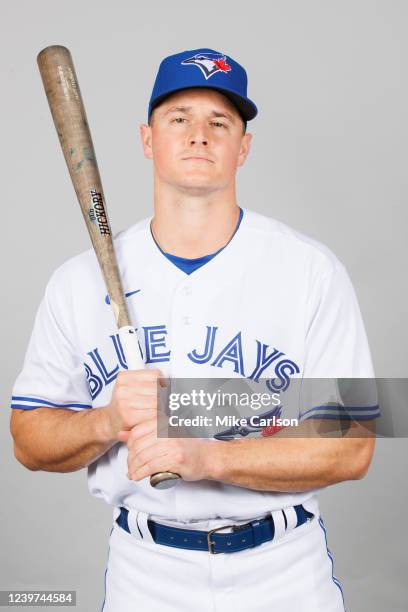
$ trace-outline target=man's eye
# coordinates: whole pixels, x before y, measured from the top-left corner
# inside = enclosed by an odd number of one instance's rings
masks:
[[[173,119],[173,122],[181,124],[182,123],[186,121],[186,119],[181,117],[177,117]]]
[[[219,127],[226,128],[226,127],[223,123],[216,121],[212,122],[212,123],[215,127]]]

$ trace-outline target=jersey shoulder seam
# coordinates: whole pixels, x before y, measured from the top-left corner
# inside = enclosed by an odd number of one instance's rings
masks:
[[[284,239],[302,246],[312,252],[321,254],[324,260],[332,265],[330,267],[331,270],[337,266],[345,267],[335,253],[325,244],[313,238],[274,218],[245,208],[243,212],[248,213],[248,222],[241,228],[246,232],[252,232],[266,236],[275,234]]]

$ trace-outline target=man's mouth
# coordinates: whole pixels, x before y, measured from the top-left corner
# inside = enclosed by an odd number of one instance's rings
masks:
[[[203,156],[187,156],[181,159],[184,160],[199,161],[213,163],[213,160]]]

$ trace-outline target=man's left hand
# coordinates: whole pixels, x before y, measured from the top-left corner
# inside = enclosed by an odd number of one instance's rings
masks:
[[[157,420],[155,419],[136,426],[131,430],[118,432],[117,439],[127,444],[128,450],[128,472],[127,476],[130,480],[139,481],[156,473],[164,471],[168,471],[179,474],[186,482],[211,478],[211,453],[215,449],[211,448],[218,442],[205,439],[183,438],[157,438]]]

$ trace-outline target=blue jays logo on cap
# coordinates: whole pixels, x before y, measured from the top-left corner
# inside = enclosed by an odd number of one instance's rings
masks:
[[[199,53],[181,62],[182,65],[191,65],[196,66],[200,69],[207,80],[212,76],[218,72],[223,72],[225,73],[231,71],[231,66],[226,61],[226,57],[227,56],[213,53],[206,53],[208,54]]]
[[[247,97],[247,75],[245,69],[231,57],[212,49],[206,48],[201,48],[175,54],[164,58],[160,64],[149,103],[148,116],[149,121],[154,109],[167,97],[173,93],[187,89],[196,88],[203,88],[212,89],[224,95],[234,104],[244,121],[252,120],[257,115],[257,106]]]

